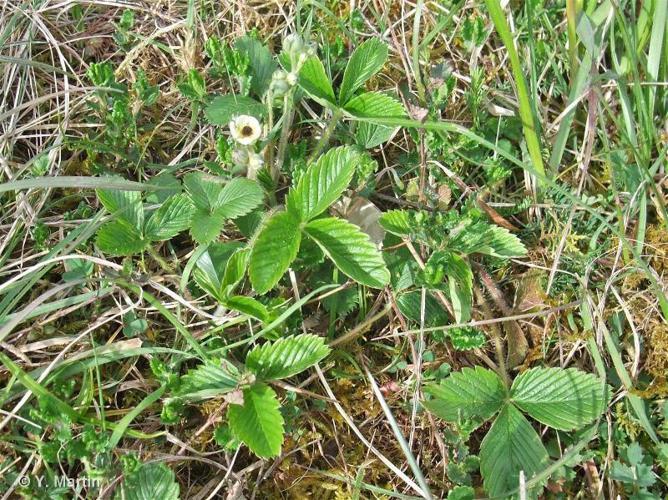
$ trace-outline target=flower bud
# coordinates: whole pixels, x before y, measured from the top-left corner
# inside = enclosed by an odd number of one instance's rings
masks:
[[[298,78],[298,76],[296,72],[291,72],[287,74],[286,81],[288,85],[293,86],[297,84]]]
[[[283,50],[290,55],[297,55],[302,51],[304,47],[304,43],[300,35],[294,33],[286,36],[283,41]]]

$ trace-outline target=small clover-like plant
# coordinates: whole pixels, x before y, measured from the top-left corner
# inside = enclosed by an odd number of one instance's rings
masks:
[[[519,486],[520,470],[528,481],[533,479],[548,466],[548,453],[540,437],[523,413],[528,414],[540,423],[561,431],[571,431],[579,429],[599,418],[608,404],[609,390],[602,380],[593,375],[576,369],[546,368],[539,367],[528,370],[516,377],[509,390],[495,372],[479,367],[457,371],[438,384],[427,384],[423,390],[433,398],[422,402],[424,406],[437,416],[449,422],[475,421],[480,424],[496,416],[480,447],[480,467],[485,489],[491,497],[506,497]]]
[[[163,202],[159,208],[149,213],[142,201],[140,192],[136,191],[108,190],[97,190],[98,198],[106,210],[113,216],[113,220],[106,223],[97,231],[96,245],[102,252],[118,256],[126,256],[139,253],[148,249],[151,243],[170,239],[190,226],[193,209],[193,205],[188,197],[183,194],[173,195]]]
[[[343,273],[359,283],[375,288],[381,288],[389,282],[389,272],[378,249],[358,227],[340,218],[319,216],[340,197],[349,184],[354,174],[356,165],[359,161],[359,154],[349,147],[339,147],[330,150],[317,161],[308,167],[295,188],[291,189],[287,196],[286,209],[274,213],[266,220],[255,239],[250,256],[249,274],[252,285],[258,293],[265,293],[275,286],[297,256],[303,236],[312,239]]]
[[[359,45],[352,54],[346,66],[337,98],[321,61],[315,55],[308,58],[299,72],[299,85],[308,95],[322,105],[333,110],[335,117],[345,115],[360,121],[354,131],[355,139],[360,146],[367,148],[373,148],[389,140],[395,132],[397,128],[372,123],[364,120],[376,118],[405,118],[406,114],[403,106],[396,98],[385,93],[374,91],[365,92],[356,95],[357,91],[383,67],[387,59],[388,53],[387,45],[377,39],[370,39]]]
[[[208,362],[189,371],[183,378],[180,386],[172,398],[166,401],[166,407],[186,401],[196,401],[225,395],[228,402],[227,417],[229,427],[234,437],[248,446],[251,451],[260,457],[266,458],[279,455],[284,437],[284,421],[280,411],[280,403],[274,390],[269,386],[269,382],[294,376],[306,370],[319,362],[329,354],[330,350],[321,337],[309,334],[284,337],[274,342],[267,342],[253,349],[246,355],[244,367],[237,367],[225,359],[218,363]]]

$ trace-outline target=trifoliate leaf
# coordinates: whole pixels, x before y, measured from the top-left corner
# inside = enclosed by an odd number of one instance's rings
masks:
[[[561,430],[569,430],[578,429],[591,422],[601,415],[607,405],[608,397],[607,389],[598,377],[573,368],[566,369],[537,367],[523,372],[514,380],[511,391],[512,401],[521,409],[543,424]]]
[[[86,278],[92,274],[94,267],[94,263],[88,260],[82,259],[73,259],[62,262],[66,270],[62,275],[63,280],[66,282],[74,281]]]
[[[316,364],[329,354],[330,349],[325,343],[323,338],[308,333],[282,338],[274,342],[268,342],[259,347],[255,347],[246,357],[246,367],[253,372],[259,379],[270,380],[286,378],[297,374]]]
[[[505,498],[508,492],[518,487],[520,471],[524,471],[526,481],[530,480],[547,465],[548,454],[538,434],[518,409],[509,404],[502,409],[482,442],[480,450],[480,467],[486,492],[492,497],[500,497]]]
[[[268,385],[257,383],[243,391],[244,405],[230,404],[227,413],[230,428],[235,436],[250,448],[249,449],[259,457],[267,458],[279,455],[283,441],[283,418],[279,410],[280,405],[275,393]]]
[[[263,226],[254,243],[250,256],[249,277],[254,288],[258,293],[263,294],[273,288],[286,271],[295,258],[299,249],[301,234],[298,221],[290,212],[277,212],[270,217]]]
[[[304,221],[308,221],[324,211],[337,200],[348,186],[354,174],[356,163],[359,158],[358,154],[351,147],[338,147],[330,150],[315,163],[311,165],[301,177],[296,188],[289,193],[287,203],[287,210],[297,214]]]
[[[656,476],[652,470],[651,467],[645,464],[640,464],[631,467],[618,461],[613,461],[610,470],[610,475],[611,479],[629,484],[630,485],[636,485],[642,487],[648,487],[653,485],[656,481]],[[656,499],[657,497],[650,494],[647,498]]]
[[[193,206],[189,198],[184,195],[177,195],[170,198],[157,209],[151,216],[146,223],[145,228],[145,234],[146,238],[152,241],[160,241],[170,239],[186,229],[190,226],[193,210]]]
[[[424,401],[423,405],[430,411],[446,421],[453,422],[474,417],[486,420],[496,413],[503,406],[507,393],[500,378],[493,371],[476,366],[475,368],[464,368],[459,372],[455,372],[439,384],[429,384],[425,386],[424,391],[432,396],[432,400]]]
[[[372,38],[364,42],[357,47],[351,56],[345,70],[339,93],[339,103],[344,104],[347,102],[357,89],[361,87],[365,82],[379,71],[384,65],[388,55],[388,46],[376,38]]]
[[[324,218],[314,220],[308,223],[304,228],[305,233],[319,244],[323,251],[343,273],[360,283],[373,288],[382,288],[390,281],[390,275],[381,254],[377,248],[370,240],[367,234],[363,233],[357,226],[338,218]]]

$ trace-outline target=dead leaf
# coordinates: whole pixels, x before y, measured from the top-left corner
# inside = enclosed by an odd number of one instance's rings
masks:
[[[224,399],[228,404],[243,405],[244,401],[243,391],[241,389],[237,389],[224,395]]]
[[[385,236],[385,232],[378,222],[382,214],[375,204],[363,197],[357,196],[351,199],[345,196],[335,208],[346,220],[360,227],[360,229],[370,237],[371,241],[380,247]]]
[[[486,212],[486,213],[494,223],[511,231],[517,232],[519,229],[498,213],[495,209],[491,207],[484,201],[480,197],[476,201],[479,208]]]

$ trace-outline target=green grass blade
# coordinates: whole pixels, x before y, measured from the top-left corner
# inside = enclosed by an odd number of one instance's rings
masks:
[[[545,177],[545,171],[540,142],[537,133],[537,123],[533,114],[526,83],[521,64],[509,26],[500,4],[499,0],[484,0],[486,4],[495,27],[507,50],[516,87],[520,115],[523,127],[524,135],[531,160],[536,171]]]

